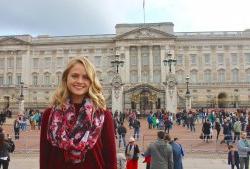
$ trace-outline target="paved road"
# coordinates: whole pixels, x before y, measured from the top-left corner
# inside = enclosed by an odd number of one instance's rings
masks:
[[[186,156],[183,161],[184,169],[224,169],[228,168],[226,159],[221,157],[217,157],[210,155],[203,156],[201,157],[197,157],[200,155],[191,155],[187,154],[187,158]],[[10,164],[9,169],[39,169],[39,159],[38,154],[17,154],[11,156],[11,160]],[[146,168],[144,163],[142,163],[143,158],[140,158],[139,165],[139,169],[144,169]]]

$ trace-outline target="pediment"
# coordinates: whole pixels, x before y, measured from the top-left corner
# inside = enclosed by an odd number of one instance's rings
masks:
[[[15,37],[5,37],[1,39],[0,40],[0,46],[16,45],[29,45],[30,43],[23,40],[19,39]]]
[[[125,40],[142,39],[175,39],[176,37],[176,36],[159,30],[151,28],[137,28],[137,29],[130,31],[115,37],[116,40]]]

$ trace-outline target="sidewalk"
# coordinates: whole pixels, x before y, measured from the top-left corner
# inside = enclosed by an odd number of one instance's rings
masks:
[[[187,157],[185,157],[183,161],[184,169],[223,169],[228,168],[227,161],[228,160],[221,158],[223,157],[214,157],[217,156],[212,154],[210,155],[201,157],[197,157],[200,155],[195,154],[197,155],[187,155]],[[11,156],[11,159],[9,167],[11,169],[39,169],[39,155],[37,154],[15,154]],[[144,158],[140,158],[139,163],[139,169],[144,169],[146,168],[144,163],[142,163],[143,159]]]

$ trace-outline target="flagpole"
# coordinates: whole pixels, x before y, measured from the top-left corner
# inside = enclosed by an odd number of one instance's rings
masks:
[[[145,0],[143,0],[143,9],[144,21],[144,26],[145,24]]]

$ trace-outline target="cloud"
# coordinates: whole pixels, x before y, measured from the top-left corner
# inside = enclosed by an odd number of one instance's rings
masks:
[[[143,0],[21,0],[0,0],[0,34],[30,34],[35,36],[43,34],[54,35],[70,35],[93,34],[106,34],[115,33],[115,24],[124,23],[143,23],[143,11],[142,6]],[[246,18],[249,16],[248,8],[250,5],[250,1],[246,0],[171,0],[145,0],[146,22],[173,22],[175,26],[175,31],[181,32],[194,31],[201,31],[242,30],[250,28],[250,20]]]

